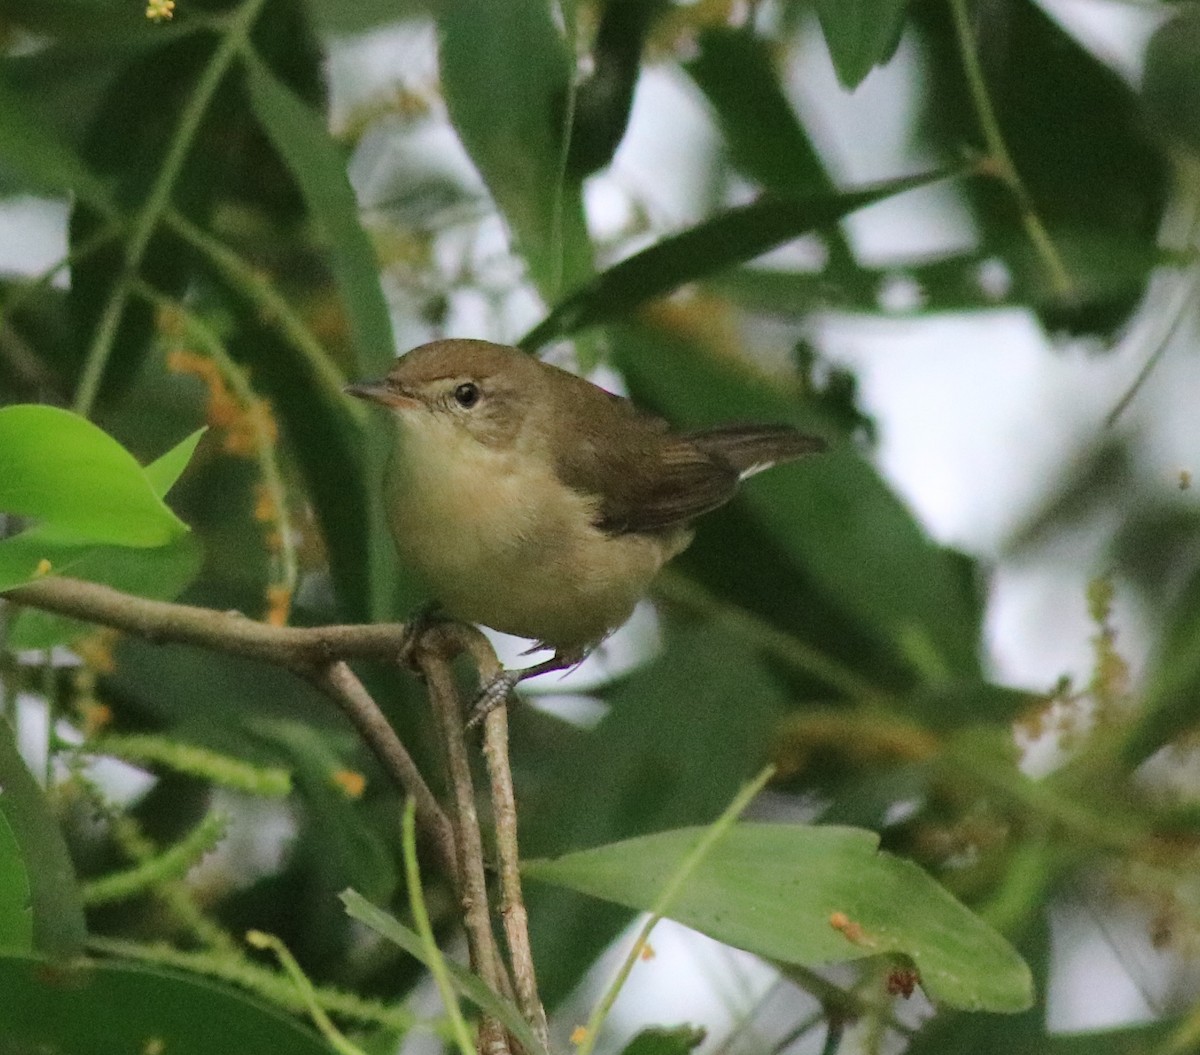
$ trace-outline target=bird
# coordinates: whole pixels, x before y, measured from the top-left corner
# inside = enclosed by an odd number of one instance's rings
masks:
[[[529,639],[554,652],[553,659],[499,675],[479,696],[471,723],[498,704],[526,677],[574,666],[628,618],[660,569],[692,542],[694,519],[730,501],[743,480],[774,465],[825,450],[825,440],[787,425],[738,423],[680,432],[621,397],[514,347],[474,339],[444,339],[425,344],[401,355],[385,378],[346,385],[346,393],[386,408],[397,425],[382,487],[389,526],[400,557],[424,582],[440,610],[452,618]]]

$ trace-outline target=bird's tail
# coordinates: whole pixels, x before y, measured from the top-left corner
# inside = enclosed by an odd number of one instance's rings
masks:
[[[788,425],[733,424],[701,430],[688,434],[686,438],[702,449],[721,458],[737,470],[741,480],[780,463],[825,450],[827,446],[825,439],[804,433]]]

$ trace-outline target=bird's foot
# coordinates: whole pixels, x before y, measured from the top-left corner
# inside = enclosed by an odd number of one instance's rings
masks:
[[[579,663],[582,657],[575,653],[556,653],[552,658],[529,667],[516,670],[502,670],[485,685],[474,701],[466,726],[468,730],[478,726],[489,713],[505,703],[519,683],[529,678],[556,671],[568,670]]]

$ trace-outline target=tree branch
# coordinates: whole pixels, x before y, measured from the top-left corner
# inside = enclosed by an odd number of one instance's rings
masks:
[[[378,706],[344,661],[351,659],[372,659],[394,662],[407,641],[405,624],[343,625],[308,628],[275,627],[248,618],[238,612],[226,612],[141,598],[102,585],[63,577],[46,577],[5,592],[5,600],[124,631],[154,643],[186,644],[269,663],[288,670],[319,688],[347,715],[396,786],[416,800],[418,825],[437,851],[441,865],[457,884],[458,874],[452,827],[407,751]]]

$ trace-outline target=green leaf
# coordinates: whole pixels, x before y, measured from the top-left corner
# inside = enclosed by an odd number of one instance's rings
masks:
[[[0,949],[11,952],[28,952],[32,950],[33,934],[33,922],[30,881],[22,858],[20,845],[12,828],[4,814],[0,811]]]
[[[852,448],[844,446],[761,475],[746,483],[738,499],[768,536],[815,585],[832,612],[852,619],[928,681],[980,678],[978,648],[982,611],[968,561],[934,543],[870,464]],[[699,427],[733,420],[790,422],[811,432],[814,420],[795,391],[772,385],[737,364],[707,354],[693,346],[620,331],[612,349],[636,401],[684,427]]]
[[[567,47],[553,20],[551,6],[542,0],[449,0],[437,6],[442,88],[450,116],[463,143],[515,235],[536,284],[545,297],[552,298],[585,280],[593,270],[578,181],[564,179],[563,129],[567,94],[571,75]]]
[[[107,585],[126,593],[157,600],[173,600],[198,576],[202,563],[202,549],[195,537],[189,533],[164,546],[146,549],[56,542],[51,534],[38,527],[0,543],[0,591],[27,582],[42,559],[50,560],[53,572]],[[90,624],[27,607],[19,611],[10,634],[10,646],[16,649],[45,648],[68,643],[94,630]]]
[[[349,322],[360,372],[384,373],[394,357],[395,341],[380,282],[379,267],[370,241],[360,222],[358,205],[346,174],[346,159],[325,128],[324,122],[312,111],[260,61],[248,63],[248,85],[255,114],[301,190],[310,217],[330,257],[330,264]]]
[[[671,236],[613,266],[557,304],[546,318],[521,340],[521,346],[531,349],[588,326],[625,317],[636,308],[683,285],[743,263],[816,228],[826,226],[867,205],[944,178],[959,170],[943,170],[882,182],[858,190],[793,197],[766,196],[748,205],[734,208],[681,233]]]
[[[69,959],[81,952],[87,934],[77,882],[64,840],[42,792],[18,752],[11,727],[6,720],[0,719],[0,811],[18,845],[31,888],[33,948],[55,959]],[[7,987],[0,982],[0,1004],[7,996]],[[0,1010],[0,1019],[7,1027],[10,1019]]]
[[[82,1053],[89,1055],[120,1055],[157,1050],[174,1055],[225,1055],[232,1050],[241,1055],[329,1055],[333,1050],[307,1028],[269,1006],[229,988],[202,979],[161,969],[103,961],[76,967],[54,966],[31,957],[0,956],[0,1022],[4,1022],[4,1051]]]
[[[919,969],[923,989],[937,1002],[967,1009],[1012,1012],[1028,1007],[1033,997],[1029,969],[1009,943],[912,862],[879,851],[876,833],[854,829],[741,823],[711,849],[669,909],[670,917],[724,942],[777,961],[812,966],[888,953],[909,956]],[[524,875],[642,910],[650,910],[679,863],[703,835],[704,828],[690,828],[645,836],[556,858],[525,862]]]
[[[0,409],[0,512],[43,520],[61,538],[69,534],[79,541],[141,547],[160,546],[184,534],[188,529],[160,499],[140,465],[120,444],[82,417],[57,408],[35,405],[18,405]]]
[[[478,977],[452,961],[445,962],[455,989],[482,1010],[499,1020],[520,1043],[525,1050],[536,1055],[545,1055],[545,1048],[539,1043],[516,1007],[493,992]],[[348,915],[399,947],[428,967],[425,947],[418,934],[402,924],[389,913],[373,905],[354,890],[346,890],[340,896]]]
[[[817,12],[840,83],[848,89],[855,89],[875,66],[884,64],[894,55],[900,40],[908,0],[816,0]]]
[[[513,736],[514,769],[539,773],[538,787],[523,818],[522,845],[526,853],[543,855],[709,820],[723,809],[768,756],[777,724],[790,700],[759,656],[712,625],[669,624],[662,654],[605,689],[603,697],[610,710],[594,729],[567,737],[555,728],[552,755],[547,760],[544,740],[533,729]],[[546,888],[528,892],[532,943],[544,999],[552,1006],[567,994],[628,919],[628,913],[613,906],[593,906],[593,911],[581,911],[578,896]],[[579,808],[580,773],[586,773],[586,808]]]
[[[637,1034],[624,1048],[621,1055],[685,1055],[700,1045],[706,1037],[704,1028],[689,1026],[680,1026],[673,1028],[648,1028]]]
[[[41,524],[9,540],[0,541],[0,591],[29,580],[42,560],[48,560],[55,574],[68,574],[148,599],[169,600],[175,598],[199,574],[202,558],[199,544],[190,532],[161,547],[135,549],[113,546],[96,546],[57,539],[54,531]],[[34,609],[21,609],[10,630],[9,645],[15,649],[42,649],[69,643],[91,631],[89,624]],[[163,498],[185,469],[206,429],[199,429],[143,470],[157,497]]]
[[[170,450],[145,467],[143,471],[156,495],[161,499],[170,491],[190,462],[200,440],[208,430],[206,426],[195,431]]]
[[[53,128],[22,94],[0,79],[0,167],[6,174],[14,176],[32,190],[49,194],[75,193],[103,212],[108,212],[112,209],[107,192],[78,155],[74,153],[65,141],[56,136]]]

